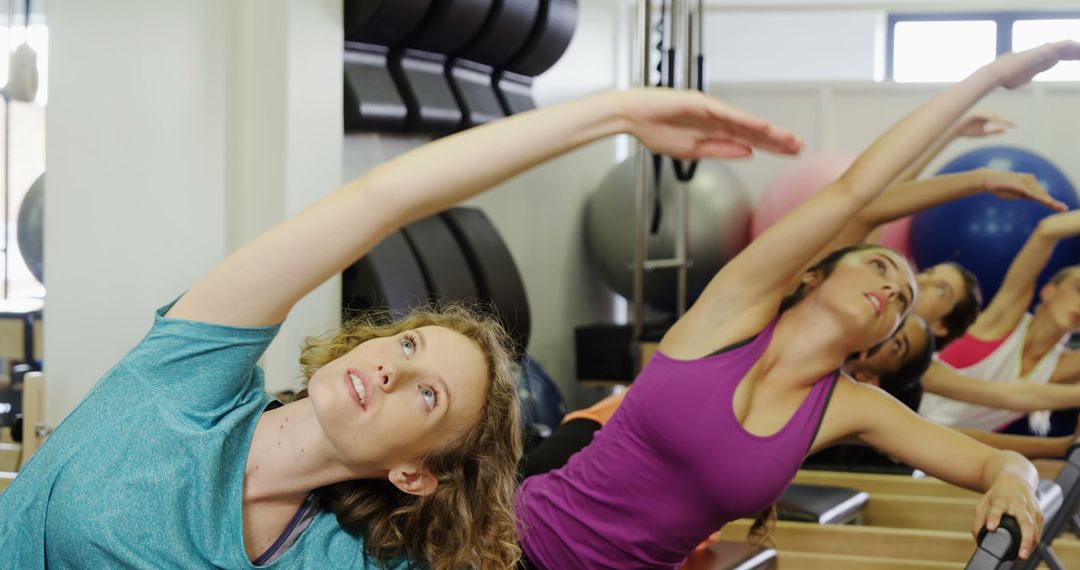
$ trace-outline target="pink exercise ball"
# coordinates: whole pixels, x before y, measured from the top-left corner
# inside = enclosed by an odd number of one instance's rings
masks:
[[[912,217],[908,216],[885,225],[879,242],[883,245],[890,247],[900,252],[909,259],[913,259],[910,242],[911,224]]]
[[[815,152],[799,159],[780,172],[767,187],[754,210],[751,225],[751,238],[755,238],[796,206],[840,176],[855,159],[855,155],[842,151]]]

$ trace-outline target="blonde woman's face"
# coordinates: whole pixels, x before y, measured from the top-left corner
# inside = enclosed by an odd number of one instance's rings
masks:
[[[323,430],[343,463],[378,469],[393,469],[402,462],[411,462],[448,445],[468,432],[477,422],[487,391],[487,367],[480,347],[466,336],[445,327],[425,326],[393,336],[368,340],[317,371],[309,381],[309,393]]]

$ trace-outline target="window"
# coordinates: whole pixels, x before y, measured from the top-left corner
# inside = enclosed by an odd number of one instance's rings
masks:
[[[8,200],[5,223],[8,258],[6,262],[6,289],[1,292],[9,298],[40,297],[44,295],[44,288],[27,268],[18,244],[18,215],[25,195],[33,183],[45,170],[45,104],[47,100],[48,28],[34,16],[28,28],[17,24],[10,27],[0,26],[0,49],[10,52],[25,41],[37,54],[38,88],[34,102],[28,103],[0,99],[0,137],[6,135],[11,150],[7,153],[0,142],[0,185],[0,212],[4,212],[3,203],[3,187],[6,182]],[[7,53],[0,53],[0,86],[7,85],[10,59]],[[0,280],[4,277],[5,252],[0,249]],[[7,166],[11,171],[5,171],[4,157],[8,159]],[[11,125],[5,125],[4,120],[9,120]]]
[[[1023,12],[891,14],[888,20],[887,34],[886,77],[898,82],[920,82],[957,81],[1000,54],[1035,47],[1043,43],[1064,39],[1080,39],[1080,12]],[[1068,62],[1036,77],[1035,81],[1080,81],[1080,62]]]
[[[995,59],[996,22],[988,20],[970,20],[966,21],[954,21],[900,22],[895,26],[893,34],[894,55],[892,77],[897,82],[925,81],[936,81],[945,82],[961,80],[979,67]]]
[[[1070,19],[1036,19],[1018,20],[1013,23],[1012,30],[1012,52],[1036,47],[1043,43],[1067,39],[1074,39],[1080,41],[1080,17]],[[1037,80],[1080,80],[1080,62],[1061,62],[1050,70],[1038,76]]]

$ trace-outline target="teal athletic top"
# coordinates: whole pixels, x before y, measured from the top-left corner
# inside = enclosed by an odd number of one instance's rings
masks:
[[[94,386],[90,393],[60,425],[0,497],[0,569],[89,568],[255,568],[244,551],[242,527],[242,495],[247,454],[256,423],[272,399],[264,390],[263,372],[256,364],[280,327],[239,328],[163,317],[171,305],[159,309],[149,334]],[[365,556],[363,538],[341,529],[333,513],[321,509],[292,546],[264,568],[409,568],[403,561],[381,563]]]

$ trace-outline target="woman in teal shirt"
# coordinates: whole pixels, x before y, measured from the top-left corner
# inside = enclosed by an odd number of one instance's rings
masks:
[[[519,558],[512,511],[516,463],[521,451],[517,402],[503,332],[492,322],[458,311],[419,313],[391,325],[361,324],[308,344],[303,355],[309,397],[274,408],[256,363],[293,305],[308,292],[355,261],[396,228],[449,207],[536,164],[600,138],[618,133],[632,133],[655,151],[684,158],[747,156],[754,145],[785,153],[796,153],[801,144],[795,137],[697,92],[641,90],[604,94],[506,119],[425,145],[373,169],[230,255],[177,301],[159,310],[149,335],[112,369],[60,426],[0,498],[0,568],[87,567],[165,568],[170,567],[399,567],[414,561],[435,568],[508,568]]]

